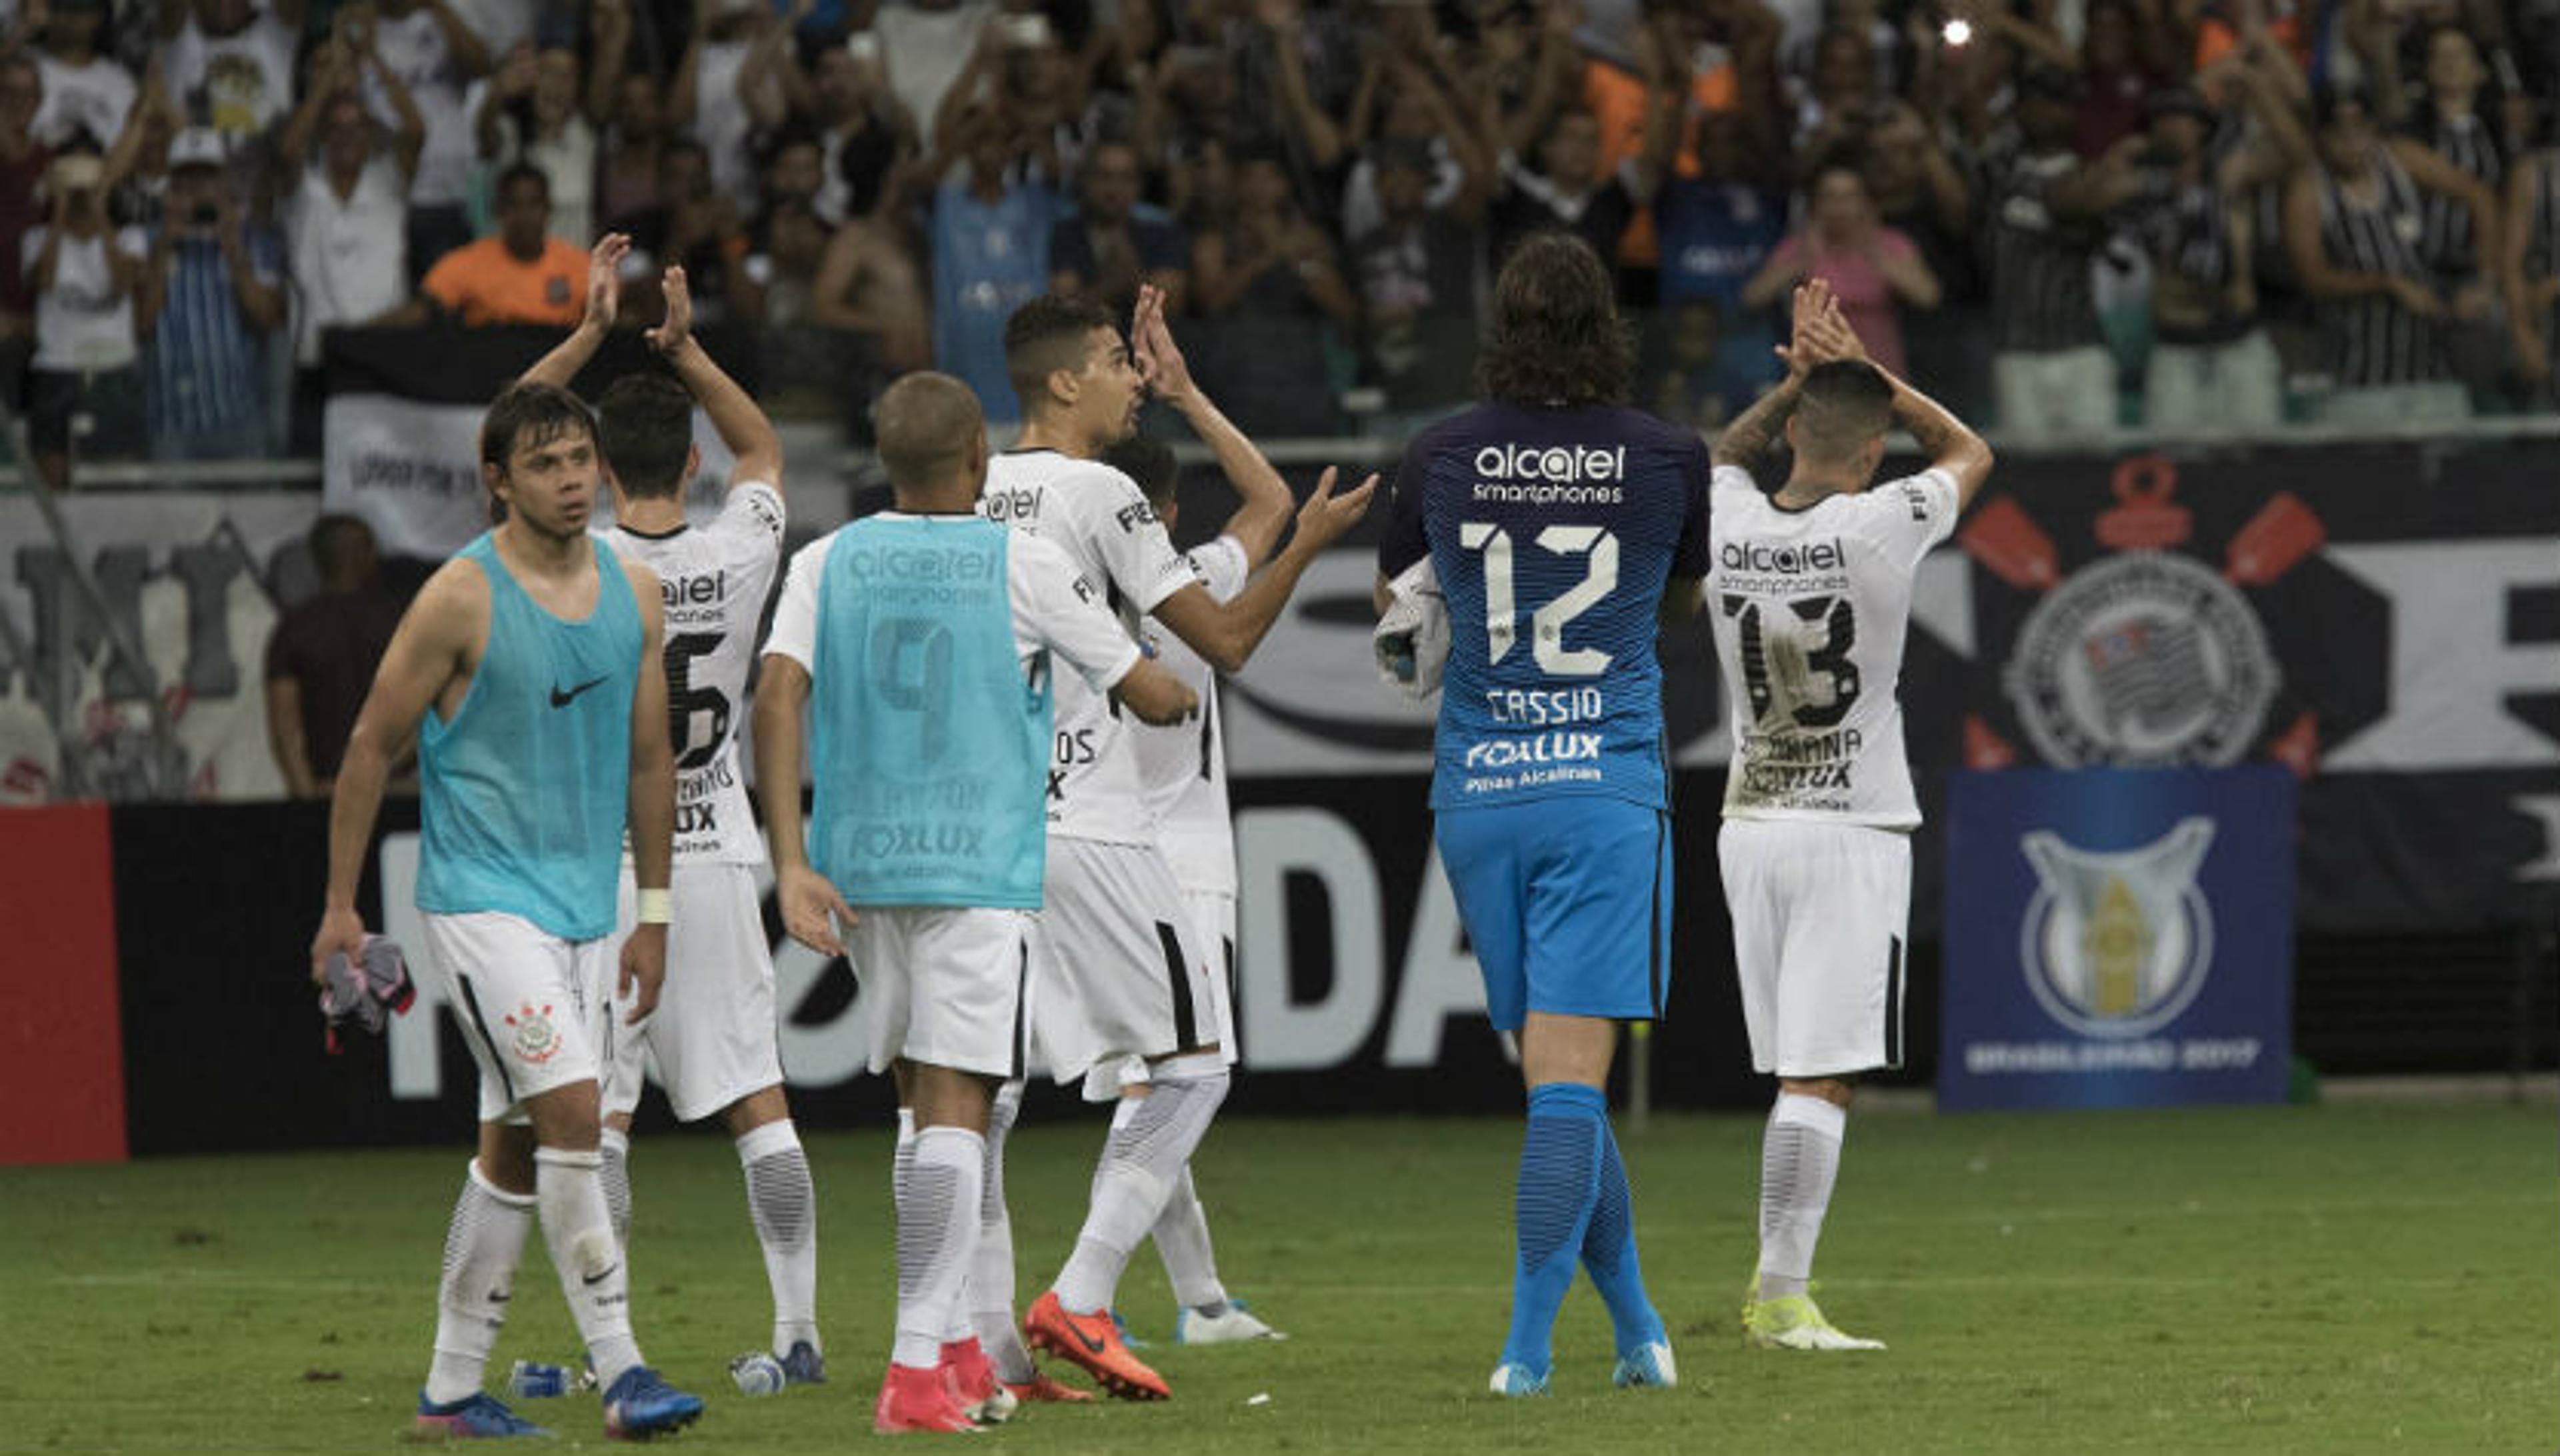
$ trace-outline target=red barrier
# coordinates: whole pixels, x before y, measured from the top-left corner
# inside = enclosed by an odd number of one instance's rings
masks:
[[[98,803],[0,810],[0,1165],[123,1161],[127,1148],[108,810]]]

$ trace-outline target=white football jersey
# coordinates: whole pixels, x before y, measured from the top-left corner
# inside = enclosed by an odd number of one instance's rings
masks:
[[[1138,486],[1121,471],[1099,462],[1078,460],[1050,450],[1009,451],[991,460],[979,514],[1060,547],[1083,576],[1097,584],[1135,643],[1139,621],[1165,599],[1199,580],[1190,563],[1177,551]],[[1051,835],[1121,844],[1154,846],[1158,839],[1158,820],[1148,801],[1130,733],[1136,720],[1124,718],[1108,696],[1069,675],[1059,675],[1055,689],[1056,735],[1048,810]]]
[[[1818,820],[1907,830],[1921,823],[1904,742],[1897,688],[1918,563],[1955,528],[1961,497],[1953,477],[1936,469],[1792,511],[1776,507],[1744,470],[1720,465],[1713,473],[1709,532],[1712,558],[1704,591],[1731,713],[1734,751],[1722,813],[1728,818]]]
[[[757,864],[766,859],[763,838],[753,818],[738,762],[737,742],[749,717],[745,689],[763,607],[777,572],[785,521],[783,498],[772,484],[746,481],[731,488],[716,521],[654,537],[618,526],[602,534],[614,554],[652,567],[662,580],[663,648],[677,771],[675,862]]]
[[[1142,624],[1142,641],[1161,667],[1195,690],[1200,706],[1195,716],[1178,725],[1159,727],[1132,721],[1130,728],[1150,808],[1159,820],[1159,843],[1182,890],[1234,894],[1237,887],[1233,837],[1226,786],[1223,732],[1218,710],[1218,676],[1205,661],[1169,629],[1150,619]],[[1249,577],[1251,566],[1242,547],[1233,538],[1223,536],[1185,555],[1200,582],[1221,604],[1241,593]]]

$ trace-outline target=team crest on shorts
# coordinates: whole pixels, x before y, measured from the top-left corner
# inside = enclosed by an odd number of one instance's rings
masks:
[[[2193,1002],[2210,970],[2214,936],[2210,906],[2194,882],[2216,836],[2211,819],[2189,817],[2153,844],[2128,851],[2095,853],[2072,845],[2047,829],[2023,836],[2019,847],[2040,881],[2021,922],[2020,959],[2031,991],[2044,1010],[2062,1025],[2085,1036],[2117,1040],[2147,1036],[2173,1020]]]
[[[538,1009],[528,1002],[521,1004],[519,1012],[503,1019],[512,1032],[513,1049],[518,1058],[528,1063],[541,1064],[552,1058],[560,1049],[560,1035],[552,1017],[553,1008],[548,1004]]]
[[[2263,625],[2241,591],[2209,567],[2187,557],[2160,551],[2135,551],[2102,559],[2061,582],[2026,618],[2004,676],[2005,691],[2044,761],[2055,766],[2225,765],[2240,759],[2258,736],[2277,692],[2279,668]]]

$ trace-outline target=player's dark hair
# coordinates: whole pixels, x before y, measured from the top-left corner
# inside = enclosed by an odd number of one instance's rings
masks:
[[[1623,401],[1628,395],[1635,361],[1635,336],[1617,312],[1612,274],[1589,244],[1575,235],[1548,231],[1520,243],[1503,267],[1494,288],[1492,318],[1480,351],[1478,371],[1483,394],[1496,402],[1534,406],[1566,406]]]
[[[620,488],[632,498],[667,498],[679,495],[685,483],[685,470],[693,438],[691,394],[680,382],[665,374],[651,372],[630,374],[611,383],[595,405],[599,447]]]
[[[1891,422],[1893,392],[1890,382],[1872,364],[1855,360],[1836,360],[1816,366],[1806,374],[1796,405],[1794,439],[1801,456],[1830,463],[1848,460],[1885,433]]]
[[[1008,377],[1026,412],[1046,403],[1046,380],[1054,371],[1080,372],[1089,362],[1090,336],[1096,328],[1116,328],[1114,316],[1100,303],[1081,297],[1043,293],[1021,306],[1009,317],[1004,336]]]
[[[572,432],[584,432],[591,440],[596,434],[595,418],[584,403],[567,391],[548,384],[518,383],[503,391],[492,404],[484,419],[480,440],[482,461],[505,475],[519,442],[536,446]],[[505,503],[493,494],[488,505],[493,523],[505,520]]]
[[[1136,483],[1151,505],[1161,514],[1175,502],[1180,474],[1179,465],[1171,446],[1160,440],[1138,434],[1107,447],[1102,456],[1102,462],[1124,473]]]
[[[877,454],[894,489],[927,488],[940,484],[968,461],[973,442],[984,439],[984,412],[974,391],[953,376],[928,371],[906,374],[889,386],[875,404],[873,411]]]

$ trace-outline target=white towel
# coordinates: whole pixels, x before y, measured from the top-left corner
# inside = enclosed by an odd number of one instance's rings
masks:
[[[1445,604],[1431,560],[1427,555],[1389,582],[1390,602],[1373,632],[1373,652],[1382,679],[1391,687],[1419,702],[1439,691],[1450,645],[1450,629]]]

